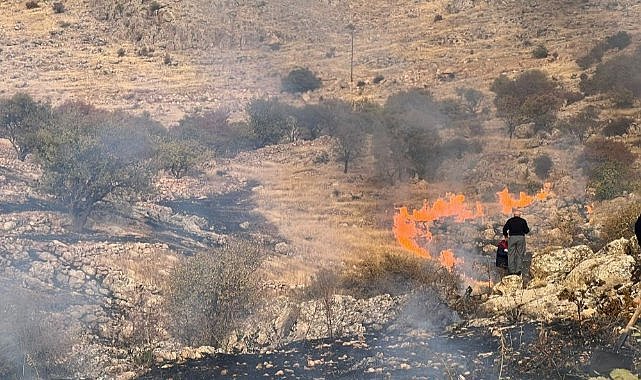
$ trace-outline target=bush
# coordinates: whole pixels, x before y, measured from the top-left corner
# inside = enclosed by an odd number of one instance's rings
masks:
[[[189,144],[198,145],[213,151],[219,156],[227,157],[231,157],[244,150],[248,150],[253,148],[255,143],[248,126],[244,123],[228,123],[229,112],[223,109],[217,109],[198,114],[187,115],[180,120],[178,126],[171,129],[171,134],[177,138],[188,141]]]
[[[586,69],[593,65],[593,64],[601,62],[602,59],[606,51],[614,49],[620,50],[628,46],[631,41],[630,35],[627,32],[621,31],[616,34],[605,38],[604,40],[599,42],[592,48],[588,54],[577,59],[576,61],[580,68]]]
[[[601,227],[599,232],[599,240],[604,244],[620,238],[631,238],[634,234],[634,225],[641,212],[641,201],[634,201],[630,202],[626,202],[617,209],[607,213],[607,215],[601,223]]]
[[[609,137],[615,136],[619,136],[623,135],[628,132],[629,128],[634,121],[632,118],[621,117],[613,120],[603,128],[602,132],[604,136]]]
[[[618,33],[612,36],[606,38],[605,42],[608,49],[617,49],[621,50],[628,46],[631,42],[631,37],[628,32],[623,31],[619,31]]]
[[[52,4],[52,8],[54,12],[54,13],[61,14],[59,13],[64,13],[66,10],[64,3],[60,2],[55,2]]]
[[[281,81],[281,86],[283,91],[291,93],[301,93],[315,90],[321,87],[321,82],[312,71],[306,68],[295,68],[288,73]]]
[[[170,65],[172,62],[172,58],[170,54],[168,53],[166,53],[163,59],[163,63],[166,65]]]
[[[61,297],[54,296],[50,294],[41,294],[0,280],[0,378],[7,379],[35,379],[68,378],[73,374],[74,369],[71,364],[71,353],[74,342],[75,332],[66,321],[56,316],[58,310],[65,305],[60,304]]]
[[[126,54],[126,50],[122,47],[117,50],[117,56],[120,57],[124,57]]]
[[[175,178],[181,178],[196,167],[200,163],[205,159],[203,150],[195,143],[190,143],[189,141],[173,139],[167,139],[159,144],[157,151],[157,163],[160,168],[168,172]]]
[[[39,4],[38,1],[34,0],[30,0],[25,3],[27,9],[32,9],[39,8]]]
[[[275,144],[286,141],[287,137],[294,134],[293,128],[297,127],[295,120],[292,116],[295,112],[294,108],[288,105],[282,103],[274,99],[254,99],[247,106],[247,112],[249,116],[249,127],[253,133],[258,147]]]
[[[589,95],[601,93],[621,92],[622,98],[629,98],[629,92],[636,98],[641,97],[641,76],[639,73],[639,62],[641,59],[641,51],[637,51],[634,55],[620,55],[598,65],[592,77],[582,76],[579,86],[583,92]]]
[[[548,155],[542,155],[534,158],[534,172],[540,179],[544,180],[548,177],[551,170],[553,166],[553,162]]]
[[[52,123],[53,119],[52,110],[50,105],[42,102],[36,101],[29,95],[25,93],[16,93],[10,98],[0,99],[0,138],[7,138],[16,152],[18,160],[24,161],[28,155],[40,147],[41,143],[39,136],[40,131],[46,128]]]
[[[594,195],[597,200],[609,200],[622,195],[626,192],[632,190],[629,167],[619,162],[608,161],[595,166],[590,170],[589,177],[589,186],[594,189]]]
[[[449,297],[453,294],[457,294],[461,280],[456,274],[443,269],[436,261],[417,257],[408,252],[393,253],[385,252],[379,254],[371,253],[364,259],[357,262],[344,272],[342,283],[346,290],[360,297],[370,297],[382,294],[389,294],[396,295],[405,294],[419,287],[431,287],[437,290],[441,294]]]
[[[256,245],[246,242],[232,242],[225,246],[208,252],[200,253],[183,260],[175,267],[170,276],[168,293],[166,299],[166,308],[171,320],[171,332],[180,340],[186,344],[194,346],[205,345],[219,346],[228,335],[251,311],[258,292],[256,271],[260,263],[261,255]]]
[[[547,48],[543,45],[538,45],[533,49],[532,54],[533,58],[540,59],[547,58],[548,56],[548,52]]]

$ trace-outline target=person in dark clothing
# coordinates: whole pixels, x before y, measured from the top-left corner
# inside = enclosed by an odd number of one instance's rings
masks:
[[[508,244],[507,240],[504,238],[499,241],[499,242],[497,246],[496,261],[496,266],[503,269],[507,269],[508,267]]]
[[[525,235],[529,233],[530,230],[525,219],[521,218],[521,213],[519,209],[515,209],[512,217],[508,219],[503,228],[503,234],[508,240],[508,274],[513,275],[513,274],[520,275],[523,268],[523,260],[526,250],[526,246]]]

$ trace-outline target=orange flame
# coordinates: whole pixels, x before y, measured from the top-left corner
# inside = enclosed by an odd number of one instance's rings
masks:
[[[393,230],[398,242],[403,248],[420,256],[428,258],[432,257],[428,249],[423,247],[418,243],[418,239],[429,241],[433,238],[429,228],[429,223],[441,218],[454,217],[459,221],[480,217],[484,215],[484,209],[481,203],[477,202],[473,212],[466,203],[464,195],[447,194],[446,199],[438,198],[431,206],[427,200],[424,201],[422,208],[413,210],[410,215],[407,207],[400,207],[394,218],[394,223]],[[457,263],[463,260],[454,257],[454,253],[449,250],[441,252],[441,261],[444,266],[451,268]]]
[[[458,265],[464,262],[464,259],[455,257],[454,253],[452,250],[448,249],[443,251],[440,254],[440,263],[450,271],[452,271],[456,265]]]
[[[519,192],[519,198],[514,198],[510,195],[507,187],[497,193],[503,214],[510,214],[514,208],[520,208],[529,206],[536,201],[540,201],[544,200],[551,195],[551,183],[545,183],[542,189],[532,197],[524,192]]]
[[[484,216],[485,207],[480,202],[476,202],[473,210],[466,204],[464,194],[448,194],[443,198],[438,198],[431,206],[426,199],[422,207],[414,210],[410,213],[407,207],[400,207],[394,217],[393,232],[400,245],[405,249],[421,257],[432,258],[431,252],[420,243],[432,241],[432,234],[429,229],[432,222],[441,218],[454,217],[459,222]],[[537,201],[543,201],[552,194],[550,183],[546,183],[538,193],[532,196],[523,192],[519,193],[519,198],[513,198],[507,188],[497,193],[499,203],[504,214],[509,214],[515,207],[526,207]],[[440,252],[439,260],[443,266],[452,271],[455,266],[464,262],[462,258],[457,258],[451,249],[447,249]]]

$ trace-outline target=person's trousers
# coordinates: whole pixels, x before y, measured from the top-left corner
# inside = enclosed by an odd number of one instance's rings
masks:
[[[509,236],[508,241],[508,268],[509,274],[515,274],[522,271],[523,263],[524,255],[525,257],[526,247],[525,236],[519,235]]]

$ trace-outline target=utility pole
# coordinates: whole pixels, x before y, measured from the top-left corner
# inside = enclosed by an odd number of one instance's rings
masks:
[[[353,72],[354,52],[354,40],[355,26],[351,23],[347,25],[347,29],[350,31],[351,37],[351,45],[350,64],[350,83],[353,83]]]

